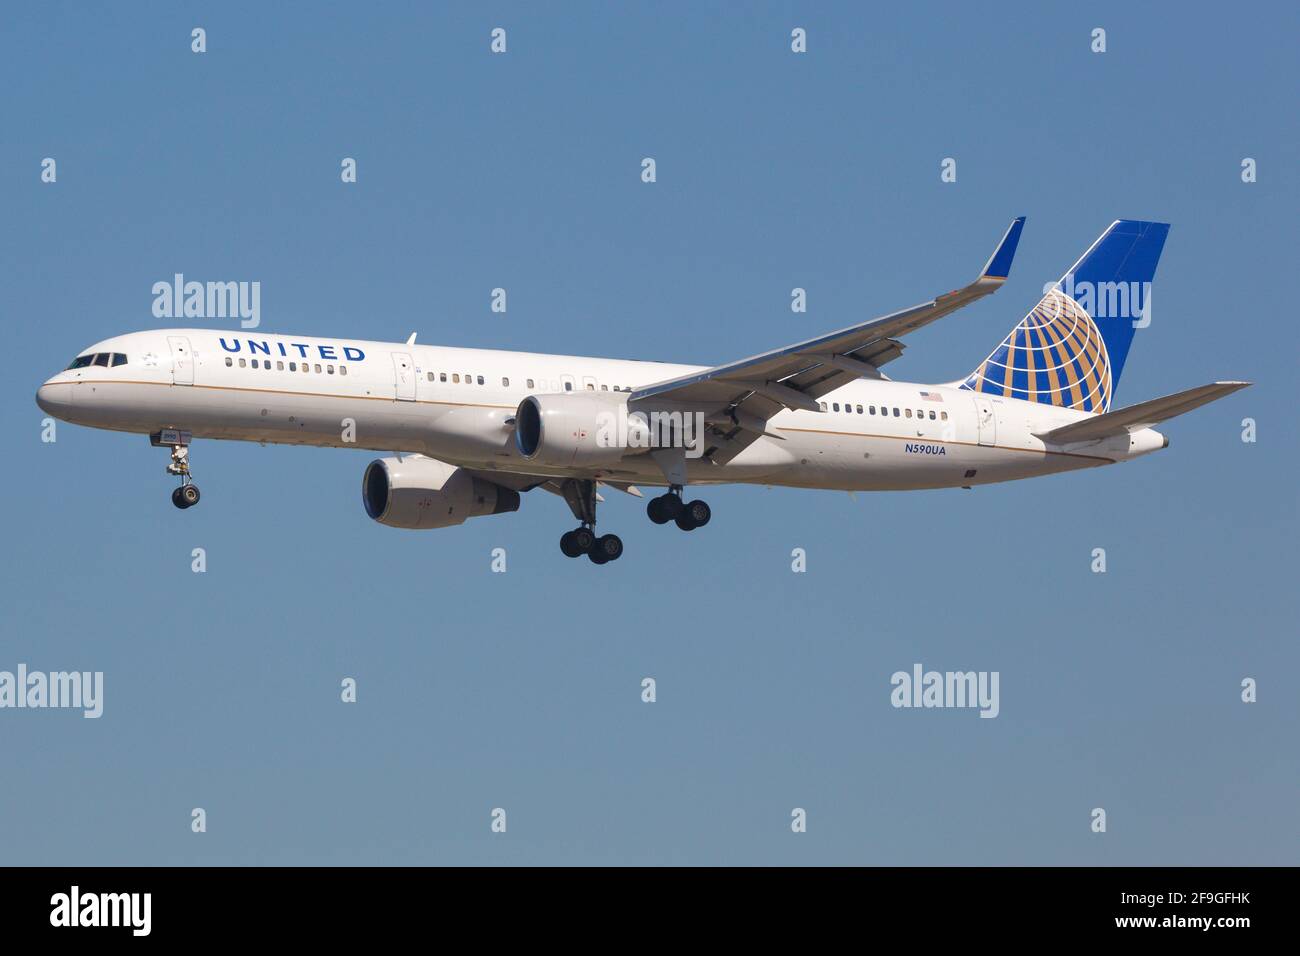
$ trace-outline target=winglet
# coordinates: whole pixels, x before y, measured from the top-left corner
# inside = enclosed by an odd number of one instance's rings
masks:
[[[1005,280],[1009,275],[1010,269],[1025,221],[1025,217],[1021,216],[1013,220],[990,259],[982,271],[980,278],[984,279]]]

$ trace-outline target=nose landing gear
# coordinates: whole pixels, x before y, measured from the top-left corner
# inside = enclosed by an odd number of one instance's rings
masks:
[[[172,503],[179,509],[188,509],[200,501],[200,492],[198,486],[192,482],[189,464],[188,448],[192,437],[190,432],[172,429],[166,429],[151,435],[151,444],[157,447],[171,447],[171,459],[166,468],[166,473],[180,477],[181,483],[171,494]]]
[[[171,496],[173,504],[178,508],[183,510],[197,504],[200,499],[200,493],[197,485],[191,482],[174,489]]]

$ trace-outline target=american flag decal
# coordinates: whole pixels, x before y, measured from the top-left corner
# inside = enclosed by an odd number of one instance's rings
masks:
[[[943,398],[941,394],[927,391],[920,391],[919,393],[922,399],[929,401],[939,402],[943,402]]]

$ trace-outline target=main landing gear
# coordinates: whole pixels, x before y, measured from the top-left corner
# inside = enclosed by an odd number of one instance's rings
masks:
[[[598,536],[594,533],[594,529],[585,524],[562,535],[560,541],[561,550],[567,557],[576,558],[585,553],[593,563],[600,565],[617,559],[623,554],[623,543],[617,535],[609,534]]]
[[[197,504],[201,498],[198,486],[192,480],[189,465],[188,447],[192,438],[189,432],[171,429],[166,429],[151,435],[151,443],[157,447],[171,447],[171,459],[166,468],[166,472],[181,479],[181,485],[173,490],[171,497],[173,504],[179,509],[187,509]]]
[[[597,535],[595,531],[596,517],[596,482],[588,479],[565,479],[561,486],[563,495],[577,519],[581,522],[580,526],[562,535],[560,541],[561,552],[567,557],[574,558],[586,554],[593,564],[602,565],[618,559],[623,553],[623,542],[615,534]]]
[[[647,504],[647,514],[654,523],[663,525],[673,520],[681,530],[690,531],[708,524],[711,517],[711,509],[705,501],[699,499],[689,502],[682,501],[682,485],[673,485],[667,493],[652,499]]]

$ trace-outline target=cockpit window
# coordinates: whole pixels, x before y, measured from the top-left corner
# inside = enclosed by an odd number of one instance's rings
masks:
[[[122,353],[95,353],[79,356],[74,359],[67,368],[67,370],[75,370],[92,366],[101,367],[115,367],[127,365],[127,356]]]

